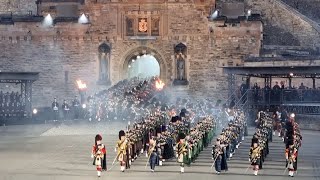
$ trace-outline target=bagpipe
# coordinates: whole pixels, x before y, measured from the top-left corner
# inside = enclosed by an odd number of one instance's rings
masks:
[[[286,125],[286,132],[287,130],[286,137],[287,135],[286,139],[285,144],[286,142],[286,164],[284,172],[285,173],[288,168],[289,170],[290,171],[294,171],[293,170],[297,172],[297,161],[299,148],[301,147],[302,141],[302,135],[301,135],[299,126],[294,120],[294,115]]]
[[[253,136],[251,144],[251,148],[249,154],[250,161],[253,163],[259,162],[259,164],[257,164],[260,168],[261,169],[265,158],[269,152],[269,149],[268,144],[270,136],[273,125],[272,117],[268,114],[266,112],[260,111],[258,115],[259,126],[258,126],[256,131]],[[258,147],[254,148],[254,143],[257,143]]]

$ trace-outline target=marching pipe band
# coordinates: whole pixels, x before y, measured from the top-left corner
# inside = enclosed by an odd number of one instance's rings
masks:
[[[293,114],[291,114],[289,118],[289,121],[287,121],[286,126],[286,130],[285,143],[286,147],[285,151],[286,163],[286,167],[285,171],[288,170],[288,174],[290,177],[294,177],[294,173],[297,172],[298,155],[298,151],[301,146],[302,142],[302,135],[301,135],[299,126],[295,121],[295,115]]]
[[[214,120],[210,117],[205,117],[200,121],[192,128],[189,130],[190,134],[179,133],[178,138],[178,142],[176,145],[176,153],[177,161],[180,165],[180,172],[184,174],[184,166],[185,164],[189,165],[194,161],[205,146],[206,148],[211,141],[214,135],[214,130],[215,124]]]
[[[140,82],[138,87],[134,85],[139,81],[131,81],[118,84],[114,89],[125,90],[120,92],[114,91],[107,92],[102,93],[103,97],[110,98],[107,102],[97,101],[92,101],[93,106],[98,106],[98,112],[91,115],[98,119],[111,116],[111,112],[115,113],[113,116],[117,117],[117,114],[123,114],[118,110],[129,109],[134,121],[143,120],[139,123],[135,122],[132,127],[124,131],[119,131],[119,140],[116,146],[117,155],[112,164],[111,169],[117,160],[120,165],[120,170],[123,172],[131,166],[135,159],[145,152],[152,172],[154,169],[154,164],[161,166],[165,160],[175,156],[175,150],[178,155],[177,161],[184,167],[185,164],[190,165],[197,157],[202,150],[209,145],[213,137],[216,126],[215,119],[211,117],[199,117],[210,113],[212,106],[210,101],[198,101],[195,103],[184,99],[170,108],[160,102],[154,104],[146,98],[152,96],[152,92],[153,84],[146,81]],[[233,142],[229,142],[233,148],[237,148],[242,136],[234,135]],[[243,129],[235,125],[230,127],[227,132],[239,131],[243,132]],[[187,145],[181,154],[178,147],[182,142]],[[125,99],[117,98],[121,96],[122,92],[125,92]],[[129,93],[127,90],[126,85],[133,87]],[[111,110],[106,113],[109,105]],[[231,133],[225,134],[231,137]],[[182,167],[179,171],[184,172]],[[95,96],[101,96],[101,93]],[[143,113],[147,116],[142,116]],[[181,109],[180,114],[178,110]],[[171,116],[171,122],[169,122]]]
[[[228,126],[223,129],[222,128],[222,133],[218,137],[215,143],[212,148],[212,156],[213,162],[211,168],[214,166],[217,174],[219,175],[222,171],[226,171],[228,170],[227,159],[228,161],[232,157],[235,152],[236,149],[238,149],[241,143],[244,139],[244,137],[246,133],[247,125],[245,119],[244,113],[242,111],[236,110],[232,110],[234,111],[233,116],[234,114],[233,121],[228,122]]]
[[[266,112],[262,111],[258,112],[257,126],[256,131],[253,136],[251,146],[249,153],[249,163],[250,161],[253,168],[254,174],[254,175],[258,175],[259,168],[260,169],[262,169],[262,165],[266,157],[269,153],[269,142],[272,137],[272,133],[273,123],[272,117],[267,114]]]
[[[177,161],[182,164],[180,171],[184,173],[184,164],[190,165],[203,148],[207,146],[213,137],[214,132],[213,132],[215,124],[213,118],[209,117],[202,118],[193,128],[189,129],[188,128],[185,123],[180,120],[176,119],[177,117],[172,118],[172,121],[168,127],[163,124],[163,121],[161,114],[147,116],[143,122],[138,123],[134,123],[133,128],[128,130],[127,132],[121,131],[119,133],[119,140],[117,144],[118,153],[117,158],[120,163],[120,169],[122,172],[127,168],[129,168],[132,162],[141,154],[145,151],[148,158],[147,165],[149,162],[152,173],[155,169],[155,165],[162,165],[165,160],[174,157],[174,146],[178,157]]]

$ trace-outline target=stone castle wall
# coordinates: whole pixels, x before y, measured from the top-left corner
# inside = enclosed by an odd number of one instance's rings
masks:
[[[252,54],[256,55],[259,53],[262,27],[260,22],[243,22],[235,26],[220,27],[215,26],[215,22],[207,22],[207,12],[191,3],[169,3],[161,12],[165,14],[161,28],[162,35],[155,40],[130,40],[123,35],[123,25],[121,21],[123,17],[125,8],[118,4],[97,4],[93,3],[81,8],[89,13],[91,25],[80,25],[76,23],[58,23],[53,28],[43,29],[40,23],[16,23],[12,26],[0,25],[0,48],[4,50],[0,52],[0,71],[23,71],[40,72],[40,79],[34,83],[33,93],[34,107],[49,106],[53,97],[58,97],[60,102],[64,99],[71,100],[78,92],[75,83],[77,79],[84,80],[88,85],[88,95],[106,87],[97,85],[99,70],[99,55],[98,48],[101,43],[107,43],[111,45],[111,58],[110,62],[111,70],[111,80],[113,84],[124,78],[123,74],[125,70],[124,64],[129,54],[138,48],[145,47],[152,49],[161,57],[158,61],[165,66],[165,82],[170,85],[175,74],[174,46],[183,42],[187,47],[187,75],[189,82],[189,86],[183,87],[183,92],[189,95],[200,97],[210,97],[216,99],[227,98],[227,87],[226,78],[222,73],[220,66],[235,65],[241,65],[243,57]]]
[[[61,40],[55,41],[51,38],[36,39],[36,37],[32,40],[22,40],[11,42],[8,40],[1,40],[0,47],[3,51],[1,53],[1,63],[0,68],[2,71],[33,72],[40,72],[40,79],[33,84],[33,100],[36,106],[42,106],[50,105],[50,101],[55,97],[58,97],[61,102],[64,99],[71,99],[77,94],[76,83],[76,79],[81,79],[88,83],[88,87],[94,87],[98,76],[97,49],[98,44],[91,41]],[[90,88],[91,92],[94,89]]]
[[[32,14],[36,14],[37,11],[36,0],[1,0],[0,5],[0,13],[10,13],[12,12],[14,14],[28,14],[29,11],[33,12],[32,13]]]

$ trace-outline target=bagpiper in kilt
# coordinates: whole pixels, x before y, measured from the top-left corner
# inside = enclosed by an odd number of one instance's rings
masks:
[[[263,168],[263,166],[262,165],[266,157],[269,153],[269,141],[272,136],[273,121],[271,116],[270,116],[265,112],[261,111],[259,112],[258,113],[258,119],[256,120],[257,124],[257,129],[252,139],[251,148],[249,154],[249,161],[250,161],[252,166],[253,166],[254,175],[258,175],[258,170]]]
[[[119,141],[117,143],[117,148],[116,146],[117,154],[117,158],[120,164],[120,169],[123,173],[124,172],[127,166],[128,162],[127,156],[128,144],[128,140],[125,135],[125,133],[122,129],[120,132],[119,130]]]
[[[227,159],[228,159],[232,158],[233,154],[234,154],[236,149],[238,149],[241,143],[241,141],[243,141],[247,130],[246,129],[246,125],[244,113],[238,110],[234,110],[234,116],[233,120],[229,122],[227,127],[223,129],[222,130],[222,131],[220,139],[220,144],[224,144],[225,151]]]
[[[155,138],[156,142],[156,148],[159,156],[157,157],[159,158],[158,161],[160,166],[162,166],[164,159],[164,154],[165,146],[167,143],[167,139],[168,137],[163,134],[162,133],[160,128],[159,127],[156,131],[157,135]]]
[[[294,118],[295,116],[296,115],[292,114],[291,113],[289,121],[286,124],[286,135],[285,139],[286,145],[285,153],[286,161],[286,169],[288,169],[288,174],[290,177],[294,177],[294,172],[298,171],[297,170],[298,156],[298,151],[301,146],[302,142],[302,137],[300,133],[299,125],[296,123]]]
[[[178,136],[178,143],[176,145],[176,153],[177,161],[180,165],[180,172],[183,173],[184,173],[184,164],[187,163],[187,159],[188,149],[188,144],[185,140],[185,134],[181,133]]]
[[[158,149],[156,139],[153,135],[150,139],[149,144],[149,148],[147,152],[148,154],[148,158],[150,166],[152,172],[154,172],[156,164],[159,164],[157,163],[158,159],[159,152]]]
[[[98,134],[98,135],[95,136],[95,143],[92,148],[91,156],[94,160],[93,161],[93,165],[97,166],[96,167],[98,177],[102,176],[101,175],[101,171],[103,170],[105,171],[107,170],[106,163],[106,149],[104,145],[104,144],[101,143],[102,137],[102,136]]]
[[[225,150],[225,145],[221,144],[220,141],[221,141],[219,137],[216,141],[216,142],[212,149],[212,154],[214,162],[213,162],[215,167],[216,173],[217,174],[219,175],[222,172],[220,171],[226,170],[224,171],[228,170],[226,155]]]
[[[249,155],[249,161],[253,167],[254,175],[257,175],[258,173],[259,167],[261,164],[261,154],[262,150],[261,149],[263,148],[259,147],[258,143],[258,139],[253,139],[252,142],[253,144],[250,150]]]
[[[189,145],[187,160],[187,165],[189,165],[193,162],[195,161],[195,160],[203,149],[203,148],[208,146],[208,143],[212,141],[214,135],[215,123],[212,117],[209,116],[204,118],[195,125],[194,127],[190,129],[190,133],[187,137],[186,139]]]

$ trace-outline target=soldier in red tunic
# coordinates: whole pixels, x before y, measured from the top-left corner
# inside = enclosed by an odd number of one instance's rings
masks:
[[[92,152],[91,156],[94,160],[93,161],[93,165],[95,165],[97,170],[97,174],[99,178],[101,176],[101,172],[102,170],[106,171],[107,170],[106,163],[106,149],[104,145],[104,144],[101,143],[102,137],[102,136],[98,134],[98,135],[95,136],[95,143],[92,148]]]

